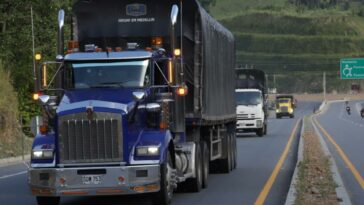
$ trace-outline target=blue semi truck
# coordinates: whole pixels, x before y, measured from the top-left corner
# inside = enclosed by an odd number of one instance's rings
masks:
[[[58,41],[57,56],[54,62],[38,62],[35,79],[35,92],[43,111],[38,133],[34,139],[29,172],[29,185],[32,193],[37,199],[38,204],[59,204],[60,197],[69,196],[122,195],[139,194],[148,194],[155,204],[170,204],[175,189],[180,186],[189,191],[197,192],[208,185],[208,176],[211,171],[228,173],[236,167],[237,156],[235,130],[236,126],[235,79],[235,48],[233,35],[209,15],[196,0],[122,0],[78,0],[73,2],[72,13],[68,15],[61,9],[58,16]],[[70,23],[70,37],[66,48],[64,41],[64,25]]]

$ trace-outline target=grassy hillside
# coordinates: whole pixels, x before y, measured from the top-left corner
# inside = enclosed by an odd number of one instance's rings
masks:
[[[216,18],[225,26],[234,33],[236,39],[237,55],[237,65],[243,67],[253,67],[262,69],[269,73],[284,73],[287,71],[326,71],[337,74],[340,58],[357,57],[363,56],[364,52],[364,19],[360,12],[361,5],[356,4],[353,8],[342,9],[340,6],[334,8],[324,9],[310,9],[306,7],[297,7],[286,0],[269,1],[263,0],[217,0],[216,4],[210,8],[211,14]]]
[[[23,135],[21,131],[20,126],[17,119],[18,113],[18,99],[10,82],[10,78],[9,73],[4,70],[0,60],[0,96],[7,96],[5,97],[0,97],[0,158],[16,156],[20,155],[22,152],[22,139]],[[30,139],[24,137],[25,143],[25,153],[28,154],[30,149]]]

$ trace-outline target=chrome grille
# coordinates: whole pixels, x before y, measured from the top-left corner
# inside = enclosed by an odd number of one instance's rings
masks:
[[[288,112],[288,107],[286,106],[282,106],[281,108],[281,112]]]
[[[80,113],[63,116],[59,118],[59,140],[60,164],[86,163],[111,162],[121,162],[122,158],[122,131],[121,114],[107,113],[98,112],[93,114],[93,119],[89,120],[86,113]]]
[[[239,120],[249,119],[249,115],[247,114],[238,114],[237,117],[238,121]]]

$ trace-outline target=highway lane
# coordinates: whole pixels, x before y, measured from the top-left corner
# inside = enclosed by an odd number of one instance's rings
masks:
[[[326,111],[317,117],[318,121],[337,145],[336,147],[327,137],[324,137],[329,147],[329,149],[335,159],[341,176],[347,189],[350,198],[353,204],[363,204],[364,198],[364,182],[360,180],[364,177],[364,160],[363,156],[364,136],[364,119],[360,117],[357,109],[359,101],[349,103],[352,111],[350,116],[345,111],[345,102],[338,102],[332,103]],[[348,159],[347,161],[344,161],[341,155],[339,154],[337,147],[341,149]],[[357,176],[353,175],[353,170],[357,170]],[[352,164],[352,166],[348,165],[348,162]]]
[[[199,204],[214,205],[227,204],[231,205],[254,204],[259,197],[266,204],[279,205],[284,204],[285,199],[289,186],[296,160],[298,138],[295,136],[287,157],[279,171],[275,180],[273,181],[272,186],[268,191],[262,191],[271,175],[286,146],[292,130],[297,121],[305,114],[312,113],[313,108],[319,106],[319,103],[309,103],[301,102],[296,111],[294,119],[285,118],[281,119],[273,119],[274,115],[269,119],[268,130],[268,135],[263,137],[258,137],[251,134],[245,134],[237,139],[238,153],[238,168],[229,174],[211,174],[209,178],[209,187],[203,190],[199,193],[175,193],[172,205]],[[26,175],[21,174],[11,177],[0,179],[0,204],[14,205],[27,204],[32,205],[36,204],[35,198],[31,196],[27,186]],[[115,204],[140,205],[147,205],[151,204],[146,197],[140,196],[132,197],[80,197],[62,198],[61,205],[94,205],[98,204],[111,205]],[[20,173],[27,169],[24,165],[17,165],[0,169],[6,172],[0,171],[0,177],[11,173]],[[259,195],[263,192],[266,192],[266,198]]]

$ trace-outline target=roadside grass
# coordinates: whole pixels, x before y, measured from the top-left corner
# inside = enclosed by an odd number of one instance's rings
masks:
[[[311,118],[307,117],[305,119],[305,128],[303,136],[304,140],[304,146],[303,161],[299,164],[298,181],[296,185],[297,189],[296,200],[294,204],[297,205],[315,204],[316,205],[332,205],[339,204],[339,201],[336,195],[335,189],[337,185],[335,183],[332,177],[330,166],[329,158],[325,156],[322,150],[319,140],[314,131],[311,122]]]
[[[18,102],[16,93],[13,88],[10,82],[10,74],[3,67],[0,60],[0,97],[0,116],[0,158],[19,156],[24,152],[24,154],[30,153],[32,139],[26,136],[22,133],[20,125],[18,121]]]

